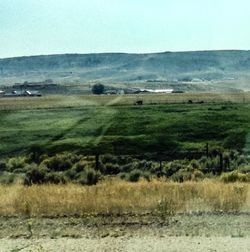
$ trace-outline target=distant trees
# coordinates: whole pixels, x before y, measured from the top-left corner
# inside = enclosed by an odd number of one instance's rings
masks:
[[[104,85],[100,83],[96,83],[98,84],[93,85],[92,89],[92,93],[95,94],[102,94],[104,91]]]

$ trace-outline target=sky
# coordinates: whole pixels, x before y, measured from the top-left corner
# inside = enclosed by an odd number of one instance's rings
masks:
[[[79,53],[121,52],[132,53],[143,53],[173,51],[217,50],[224,49],[235,49],[250,50],[250,0],[122,0],[0,0],[0,58],[46,54]]]

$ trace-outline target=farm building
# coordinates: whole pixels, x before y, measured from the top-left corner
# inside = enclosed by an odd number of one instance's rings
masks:
[[[9,97],[18,97],[23,96],[21,97],[26,96],[42,96],[41,93],[40,93],[37,91],[31,91],[27,90],[23,91],[15,90],[10,93],[6,93],[2,96]]]
[[[173,93],[174,90],[172,89],[140,89],[140,92],[156,93]]]
[[[107,90],[103,93],[109,95],[113,94],[117,94],[117,90],[112,90],[114,89],[111,90]]]
[[[28,96],[41,96],[41,93],[40,95],[39,91],[32,91],[26,90],[24,93]]]

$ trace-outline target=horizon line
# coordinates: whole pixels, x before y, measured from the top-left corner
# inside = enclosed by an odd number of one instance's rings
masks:
[[[16,56],[4,57],[0,57],[0,60],[11,59],[19,58],[32,57],[52,56],[69,55],[85,55],[110,54],[123,54],[140,55],[155,54],[174,53],[183,53],[202,52],[225,52],[236,51],[241,52],[239,51],[245,52],[249,52],[250,50],[250,49],[206,49],[202,50],[188,50],[172,51],[144,52],[138,52],[140,53],[132,52],[123,52],[119,51],[115,52],[103,52],[75,53],[64,53],[38,54],[24,55]]]

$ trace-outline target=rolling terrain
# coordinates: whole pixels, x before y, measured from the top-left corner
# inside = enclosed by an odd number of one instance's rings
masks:
[[[23,57],[0,59],[0,87],[11,85],[15,83],[22,83],[26,81],[33,82],[43,81],[49,79],[58,84],[90,84],[96,82],[101,82],[105,84],[126,84],[132,86],[142,86],[153,87],[151,86],[164,87],[169,86],[174,87],[177,85],[185,84],[185,90],[190,91],[196,90],[203,91],[218,91],[249,90],[250,71],[250,51],[235,51],[207,51],[185,52],[170,52],[147,54],[103,53],[105,54],[70,54]]]

